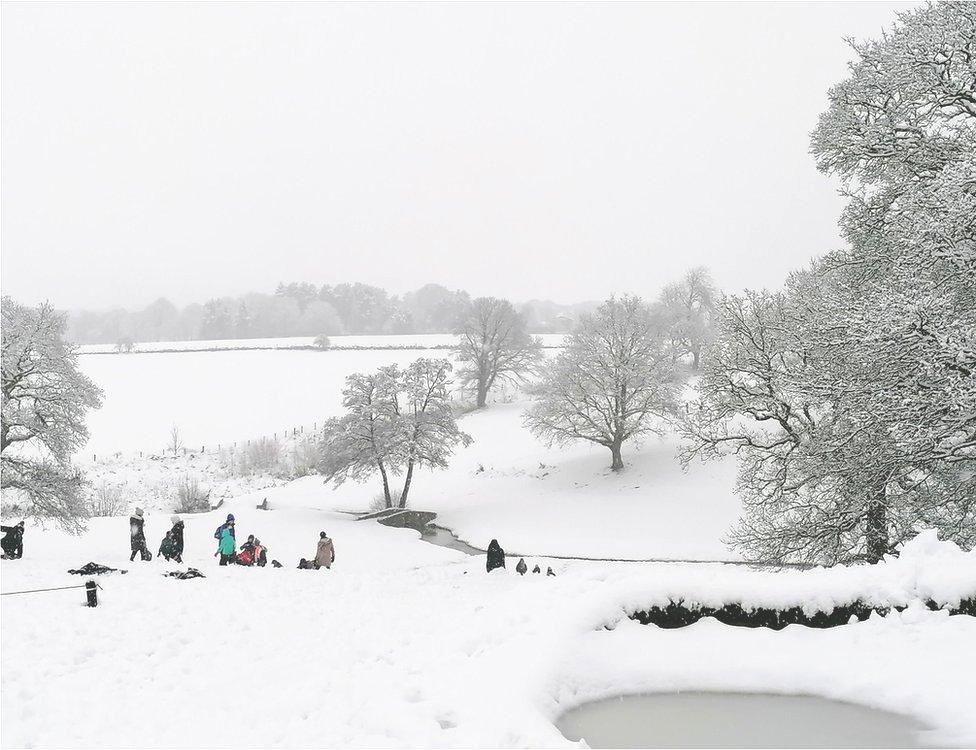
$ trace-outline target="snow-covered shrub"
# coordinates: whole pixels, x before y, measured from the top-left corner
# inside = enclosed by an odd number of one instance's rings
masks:
[[[93,486],[91,495],[88,504],[88,511],[91,517],[107,517],[124,515],[127,505],[127,487],[125,483],[116,484],[104,481]]]
[[[313,343],[315,347],[321,350],[327,350],[331,347],[331,343],[329,337],[323,334],[316,337]]]
[[[277,440],[269,438],[261,438],[250,443],[246,448],[245,453],[248,469],[247,473],[275,473],[281,469],[282,457],[281,447]]]
[[[185,474],[175,482],[175,489],[176,503],[173,509],[179,513],[189,513],[206,512],[210,510],[209,499],[211,490],[202,488],[198,478],[189,474]]]
[[[296,478],[316,473],[320,455],[318,443],[316,439],[310,436],[301,438],[291,449],[291,467],[290,476]]]

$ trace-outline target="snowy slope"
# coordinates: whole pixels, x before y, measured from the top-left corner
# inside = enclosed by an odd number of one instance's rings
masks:
[[[425,544],[411,530],[391,529],[328,510],[331,498],[316,480],[304,481],[239,499],[228,505],[238,517],[239,537],[256,532],[286,569],[219,568],[212,557],[212,531],[224,512],[187,518],[187,561],[204,570],[208,578],[183,582],[162,577],[166,563],[128,563],[126,519],[99,519],[85,536],[72,539],[54,530],[28,529],[25,559],[1,564],[4,592],[78,583],[63,571],[91,560],[131,569],[129,575],[101,577],[100,607],[85,609],[81,590],[3,597],[0,637],[3,746],[149,747],[376,746],[482,747],[569,746],[551,723],[560,712],[586,699],[641,689],[713,688],[823,694],[908,713],[935,727],[930,742],[976,742],[976,717],[966,708],[976,686],[976,619],[917,610],[824,632],[795,626],[779,632],[723,627],[706,621],[677,632],[619,622],[624,604],[707,578],[716,597],[727,587],[774,592],[779,575],[717,565],[554,563],[558,577],[517,576],[511,571],[485,575],[482,559]],[[928,542],[899,569],[864,568],[824,573],[847,579],[844,587],[871,586],[879,578],[910,592],[930,565],[937,580],[946,564],[973,576],[976,558]],[[294,570],[296,558],[312,554],[319,529],[336,539],[337,563],[331,572]],[[817,583],[811,573],[789,573],[791,595]],[[169,523],[151,514],[146,527],[153,546]],[[266,493],[273,511],[252,508]]]

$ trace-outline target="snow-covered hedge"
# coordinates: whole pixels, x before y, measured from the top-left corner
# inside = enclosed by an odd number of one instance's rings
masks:
[[[837,613],[845,609],[856,615],[860,609],[886,610],[905,607],[914,602],[922,602],[930,607],[968,612],[976,599],[976,551],[965,552],[953,543],[939,540],[936,530],[926,530],[904,545],[897,555],[888,555],[882,563],[802,570],[760,571],[743,567],[680,568],[643,590],[634,588],[622,597],[621,608],[625,616],[664,610],[679,604],[686,610],[723,610],[734,613],[736,606],[744,612],[760,610],[782,611],[797,609],[807,617]]]

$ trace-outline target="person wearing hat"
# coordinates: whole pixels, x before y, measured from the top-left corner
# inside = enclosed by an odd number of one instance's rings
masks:
[[[327,535],[325,531],[321,531],[317,548],[317,552],[313,562],[316,568],[330,568],[335,559],[335,553],[333,541]]]
[[[177,563],[182,563],[182,555],[184,548],[184,523],[178,516],[174,515],[170,518],[172,525],[170,532],[173,539],[173,549],[174,553],[173,558]]]
[[[146,545],[146,540],[144,530],[144,525],[143,510],[137,507],[130,519],[130,541],[131,549],[130,562],[134,560],[137,553],[141,555],[141,560],[146,561],[150,560],[152,556]]]
[[[229,529],[231,538],[236,542],[235,527],[235,518],[233,514],[228,514],[225,522],[216,529],[214,537],[219,542],[223,536],[223,532],[225,529]]]

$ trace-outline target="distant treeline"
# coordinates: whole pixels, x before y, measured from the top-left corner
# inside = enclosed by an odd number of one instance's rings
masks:
[[[163,297],[141,310],[112,309],[105,311],[85,311],[73,314],[69,317],[69,340],[79,344],[118,344],[126,342],[233,339],[356,334],[452,333],[472,297],[466,292],[431,283],[398,297],[381,288],[361,283],[316,286],[304,283],[279,284],[274,294],[250,293],[241,296],[214,298],[203,304],[195,303],[179,308]],[[549,301],[533,300],[517,307],[526,320],[528,330],[534,333],[558,333],[570,330],[579,314],[594,309],[595,303],[562,305]]]

